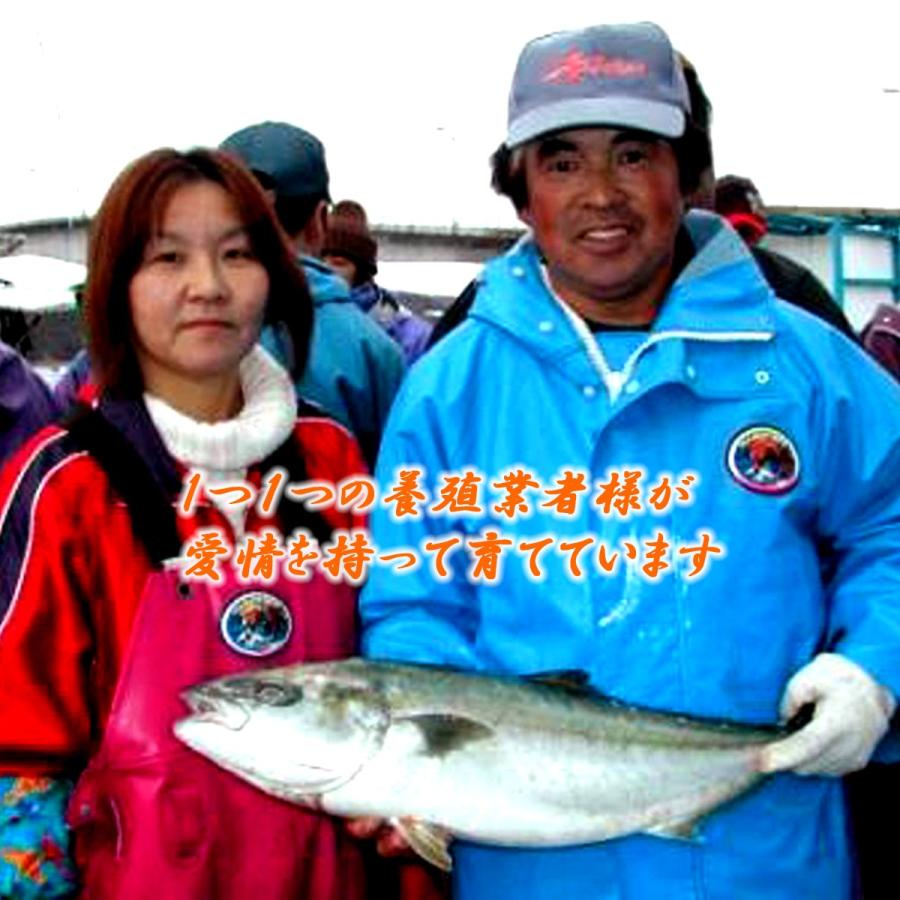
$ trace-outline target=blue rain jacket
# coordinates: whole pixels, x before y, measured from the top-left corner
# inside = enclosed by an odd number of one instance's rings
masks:
[[[839,332],[774,296],[736,234],[715,216],[693,212],[684,219],[696,252],[667,295],[650,333],[635,336],[612,366],[599,346],[613,347],[616,336],[595,336],[549,291],[534,243],[527,239],[487,266],[469,319],[420,361],[400,391],[388,424],[376,475],[384,486],[409,464],[424,468],[431,493],[440,474],[475,467],[491,482],[511,468],[524,468],[546,487],[566,469],[584,470],[591,484],[608,481],[611,470],[643,470],[647,489],[668,474],[673,485],[692,474],[690,498],[658,513],[644,499],[642,512],[606,515],[587,498],[571,518],[539,510],[512,523],[502,513],[396,518],[382,507],[373,514],[372,531],[377,546],[422,548],[424,541],[458,531],[473,537],[490,527],[518,542],[552,534],[557,541],[592,535],[623,554],[613,575],[594,567],[586,578],[573,579],[555,545],[543,555],[539,580],[526,573],[525,555],[509,549],[494,584],[472,584],[465,571],[472,561],[463,551],[451,555],[452,577],[439,582],[427,562],[411,573],[374,566],[361,600],[366,655],[515,673],[582,668],[601,692],[638,705],[755,723],[776,723],[780,698],[789,677],[824,649],[847,655],[893,692],[900,693],[900,388]],[[841,780],[781,774],[704,819],[695,843],[640,835],[584,847],[528,850],[455,844],[455,897],[528,900],[627,898],[842,898],[850,895],[852,872]],[[782,493],[763,493],[742,484],[741,434],[762,425],[790,440],[796,485]],[[642,574],[644,543],[661,531],[673,547],[698,545],[703,531],[725,552],[709,557],[703,576],[688,578],[688,554],[655,580]],[[485,507],[498,503],[503,494],[487,489]],[[629,540],[640,550],[637,560],[625,558]],[[532,507],[547,497],[535,492]]]
[[[303,256],[300,260],[314,303],[314,317],[308,365],[297,386],[298,396],[319,406],[353,433],[362,448],[368,462],[372,465],[391,405],[405,372],[403,353],[395,342],[352,301],[349,286],[325,264],[311,257]],[[286,365],[290,359],[287,345],[277,332],[268,327],[263,333],[262,344]]]

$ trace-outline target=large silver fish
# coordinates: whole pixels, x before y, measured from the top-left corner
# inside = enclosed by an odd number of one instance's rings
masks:
[[[450,868],[447,840],[452,836],[498,845],[540,847],[582,844],[639,832],[665,836],[690,836],[699,818],[752,787],[764,777],[755,769],[759,747],[783,735],[781,730],[684,717],[627,707],[551,676],[541,681],[492,677],[432,667],[353,659],[335,662],[300,665],[219,679],[189,690],[184,698],[195,713],[174,726],[177,736],[195,750],[272,795],[342,816],[379,816],[394,821],[420,855],[442,868]]]

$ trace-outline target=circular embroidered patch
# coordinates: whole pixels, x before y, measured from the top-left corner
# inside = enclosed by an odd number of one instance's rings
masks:
[[[259,657],[271,655],[283,647],[290,637],[293,625],[290,611],[285,602],[275,595],[259,591],[252,591],[237,596],[226,606],[221,617],[221,634],[228,646],[241,654]]]
[[[797,484],[800,472],[800,461],[794,445],[784,432],[774,427],[766,426],[755,426],[743,430],[731,440],[727,455],[727,462],[730,473],[740,485],[754,492],[776,495],[786,493]]]

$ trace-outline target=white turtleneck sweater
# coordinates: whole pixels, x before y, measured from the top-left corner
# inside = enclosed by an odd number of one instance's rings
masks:
[[[159,397],[145,393],[144,398],[149,414],[170,454],[188,469],[200,472],[205,488],[244,482],[249,467],[265,458],[287,439],[294,427],[297,414],[297,400],[289,374],[258,344],[241,362],[239,371],[244,404],[235,418],[213,423],[199,422],[176,410]],[[210,501],[216,504],[231,524],[236,538],[243,536],[246,509],[231,505],[227,496],[209,496]]]

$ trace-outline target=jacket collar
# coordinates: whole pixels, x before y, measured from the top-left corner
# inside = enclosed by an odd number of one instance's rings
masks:
[[[696,251],[674,282],[642,347],[657,347],[649,365],[657,377],[651,380],[691,380],[687,349],[696,343],[766,342],[774,335],[773,294],[740,237],[718,217],[709,213],[690,212],[683,221]],[[471,314],[473,318],[480,319],[511,333],[537,357],[560,370],[564,377],[584,386],[597,385],[602,380],[614,401],[630,373],[610,373],[596,353],[596,343],[582,320],[553,293],[542,267],[540,253],[531,236],[526,236],[504,255],[486,266]]]
[[[177,463],[167,449],[149,414],[142,398],[120,400],[112,399],[107,395],[101,395],[98,401],[98,408],[102,416],[120,432],[137,451],[144,460],[158,485],[166,495],[173,497],[178,496],[182,485]]]
[[[323,261],[308,255],[302,255],[298,259],[305,276],[315,305],[320,306],[326,303],[351,303],[350,290],[345,281],[338,275]]]

